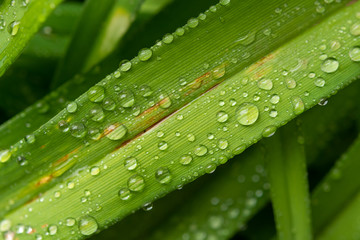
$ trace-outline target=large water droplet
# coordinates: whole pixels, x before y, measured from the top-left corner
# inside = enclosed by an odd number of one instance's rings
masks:
[[[255,123],[259,116],[259,111],[257,106],[251,103],[242,103],[236,111],[236,118],[239,123],[243,125],[251,125]]]
[[[166,109],[170,107],[172,103],[172,102],[169,96],[165,93],[161,93],[158,97],[159,101],[159,106],[164,109]]]
[[[219,139],[218,143],[218,147],[223,150],[227,148],[228,146],[228,141],[225,139]]]
[[[129,61],[125,60],[126,61],[122,61],[120,65],[120,71],[125,72],[129,71],[131,69],[132,65],[133,64]]]
[[[113,111],[115,109],[116,105],[115,101],[111,98],[105,98],[102,105],[103,109],[107,111]]]
[[[73,113],[77,111],[77,107],[78,107],[76,102],[72,102],[68,104],[66,108],[69,113]]]
[[[96,232],[98,228],[98,224],[94,217],[88,216],[83,216],[79,221],[79,225],[78,225],[80,233],[83,235],[87,236],[91,235]]]
[[[257,84],[260,89],[267,90],[271,90],[273,87],[273,83],[271,79],[266,79],[262,78],[264,79],[260,79]]]
[[[103,87],[97,85],[90,88],[87,93],[88,99],[92,102],[100,102],[104,99],[105,93],[103,92],[105,92]]]
[[[295,88],[297,84],[295,80],[292,78],[286,78],[285,81],[286,87],[289,89],[293,89]]]
[[[115,125],[111,125],[105,129],[109,132],[106,136],[108,139],[113,140],[119,140],[125,136],[127,132],[127,128],[123,125],[118,126],[116,127]]]
[[[173,41],[174,37],[172,34],[166,34],[163,38],[163,42],[167,44],[169,44]]]
[[[208,151],[207,147],[203,145],[198,145],[194,150],[194,154],[198,156],[204,156]]]
[[[291,101],[293,108],[293,112],[297,115],[302,114],[300,113],[304,112],[305,106],[301,98],[297,96],[293,97],[292,97]]]
[[[151,58],[153,53],[151,49],[145,48],[141,50],[140,49],[138,56],[141,61],[146,61],[150,59]]]
[[[125,108],[131,107],[133,106],[135,102],[135,98],[133,92],[129,90],[124,90],[119,93],[119,95],[120,105]]]
[[[272,125],[267,127],[266,126],[263,130],[262,135],[264,137],[270,137],[274,135],[277,129],[277,127]]]
[[[49,225],[48,229],[49,235],[55,235],[57,233],[58,227],[56,225],[52,224],[50,225]]]
[[[104,119],[105,115],[101,107],[97,105],[95,106],[91,109],[90,110],[89,114],[90,114],[91,119],[96,122],[100,122]]]
[[[100,173],[100,168],[96,166],[92,167],[91,166],[90,173],[91,175],[96,176]]]
[[[324,87],[326,82],[325,81],[323,78],[316,78],[314,81],[315,86],[320,87]]]
[[[147,85],[143,85],[139,87],[139,91],[141,95],[141,96],[145,97],[149,97],[151,96],[153,92],[151,88]]]
[[[135,174],[129,178],[127,183],[128,187],[131,191],[138,192],[143,190],[145,186],[145,181],[143,177],[137,174]]]
[[[170,182],[171,180],[171,175],[170,170],[166,167],[161,167],[157,169],[155,173],[155,177],[157,181],[163,184],[166,184]]]
[[[339,62],[334,58],[328,58],[324,60],[321,66],[321,70],[326,73],[331,73],[335,72],[338,68],[339,66]]]
[[[360,47],[356,46],[356,47],[351,48],[349,52],[350,59],[355,62],[359,62],[360,60]]]
[[[197,27],[199,22],[197,18],[192,18],[188,20],[187,24],[190,28],[194,28]]]

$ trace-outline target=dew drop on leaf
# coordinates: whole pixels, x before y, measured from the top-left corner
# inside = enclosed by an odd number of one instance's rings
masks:
[[[3,163],[7,162],[10,158],[12,154],[11,154],[10,150],[0,150],[0,162]]]
[[[263,79],[265,78],[261,79],[257,82],[258,87],[261,89],[266,90],[271,90],[273,87],[273,83],[271,79]]]
[[[315,86],[320,87],[324,87],[325,85],[325,80],[322,78],[316,78],[314,81]]]
[[[145,181],[143,177],[138,174],[135,174],[129,178],[127,183],[129,190],[136,192],[142,191],[144,189],[145,185]]]
[[[204,156],[208,151],[207,147],[203,145],[198,145],[194,150],[194,154],[198,156]]]
[[[183,165],[187,165],[191,163],[193,159],[191,155],[187,154],[186,154],[182,156],[181,155],[179,162]]]
[[[166,184],[170,182],[172,177],[170,171],[167,167],[161,167],[156,170],[155,175],[156,180],[162,184]]]
[[[350,28],[350,33],[354,36],[359,36],[360,34],[360,22],[357,22],[353,24]]]
[[[129,90],[124,90],[119,93],[119,97],[120,105],[125,108],[128,108],[133,106],[135,102],[135,98],[133,92]]]
[[[96,85],[90,88],[87,93],[88,99],[92,102],[101,102],[104,98],[105,97],[104,88]]]
[[[127,132],[127,128],[123,125],[118,126],[112,125],[111,125],[105,129],[109,132],[106,136],[108,139],[113,140],[119,140],[125,136]]]
[[[69,113],[73,113],[77,111],[77,107],[78,107],[76,102],[72,102],[68,104],[66,108]]]
[[[118,193],[119,196],[121,200],[126,200],[130,199],[131,195],[131,193],[129,189],[127,188],[121,188]]]
[[[246,125],[245,126],[254,124],[258,118],[259,116],[259,111],[257,106],[251,103],[244,103],[240,105],[236,111],[236,118],[238,122],[242,125]]]
[[[339,66],[339,62],[334,58],[328,58],[324,60],[321,66],[321,70],[326,73],[332,73],[336,71],[337,71],[337,70]]]
[[[91,235],[96,232],[98,228],[98,224],[94,217],[89,216],[85,216],[81,218],[80,218],[78,227],[81,234],[87,236]]]
[[[219,111],[216,116],[217,117],[217,121],[221,123],[226,122],[228,119],[228,114],[224,111]]]
[[[351,49],[349,52],[350,59],[355,62],[360,62],[360,47],[357,46],[352,48]]]
[[[18,21],[14,21],[10,23],[8,27],[8,32],[11,34],[9,35],[15,36],[18,32],[20,26],[20,22]]]
[[[138,165],[137,159],[134,157],[129,157],[124,160],[124,165],[126,169],[130,171],[136,169],[136,168]]]
[[[142,48],[139,52],[138,56],[141,61],[146,61],[150,59],[151,58],[153,53],[151,49],[145,48],[143,50]]]
[[[270,126],[268,126],[263,129],[262,134],[263,137],[270,137],[274,135],[277,129],[277,127],[272,125]]]
[[[78,123],[74,123],[70,125],[70,129],[71,135],[77,138],[82,138],[86,136],[87,132],[85,125],[83,123],[77,122]]]
[[[291,101],[293,108],[293,112],[297,115],[302,114],[300,113],[304,112],[305,107],[303,102],[301,98],[297,96],[293,97],[292,97]]]

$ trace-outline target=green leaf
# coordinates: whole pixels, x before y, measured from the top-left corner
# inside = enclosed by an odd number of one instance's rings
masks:
[[[104,0],[100,6],[97,0],[88,0],[85,5],[83,13],[77,25],[77,29],[69,46],[66,55],[60,63],[56,74],[52,84],[53,87],[58,87],[66,81],[70,79],[75,75],[79,73],[85,73],[102,60],[117,47],[120,40],[130,27],[143,0],[130,1],[126,0]]]
[[[349,29],[356,20],[357,3],[338,12],[326,20],[279,48],[256,63],[242,70],[249,60],[240,61],[242,55],[238,51],[246,51],[269,42],[274,47],[284,40],[277,42],[265,34],[256,39],[251,31],[238,29],[239,24],[252,29],[259,24],[257,31],[260,35],[269,27],[262,21],[252,21],[253,25],[240,24],[246,21],[238,13],[240,7],[249,6],[243,2],[222,2],[196,19],[191,19],[183,29],[185,35],[178,29],[171,44],[167,45],[168,37],[150,49],[143,51],[133,61],[121,65],[120,70],[98,84],[43,126],[29,138],[14,145],[11,149],[11,161],[4,156],[0,174],[9,180],[6,189],[2,188],[0,205],[6,212],[5,219],[15,225],[19,223],[29,225],[41,235],[61,233],[61,238],[82,238],[119,220],[144,204],[162,196],[178,186],[193,180],[206,172],[211,172],[218,165],[260,139],[269,126],[273,129],[282,125],[346,84],[359,74],[358,65],[349,58],[348,53],[353,46],[353,36],[343,31],[344,27]],[[312,16],[317,19],[314,9],[294,17],[274,32],[287,38],[300,30],[290,26]],[[342,47],[333,53],[331,59],[318,59],[323,50],[318,51],[326,31],[328,39],[342,39]],[[105,97],[111,97],[120,108],[115,111],[106,104],[103,108],[110,110],[104,112],[99,106]],[[326,76],[326,85],[322,87],[312,79],[301,79],[310,73]],[[70,217],[76,219],[79,225],[70,227],[62,225],[52,226]],[[274,16],[265,8],[256,12],[261,16]],[[126,200],[129,188],[131,196],[129,201],[118,199],[117,192]],[[277,106],[271,111],[266,111],[269,101]],[[291,14],[298,6],[288,6],[286,13]],[[252,57],[261,56],[261,50],[254,50]],[[293,87],[293,80],[289,81],[289,76],[297,80],[297,87]],[[183,166],[190,158],[183,154],[191,154],[191,164]],[[139,88],[145,80],[150,88]],[[277,18],[275,17],[268,23],[276,26]],[[303,2],[304,6],[314,6],[309,2]],[[154,91],[148,100],[149,89]],[[207,136],[214,133],[214,141]],[[250,47],[242,46],[253,42]],[[32,198],[40,193],[42,197]],[[288,15],[278,15],[280,19]],[[49,211],[38,211],[45,208]]]
[[[278,239],[312,239],[312,235],[310,217],[310,202],[307,177],[305,152],[301,141],[303,141],[296,123],[292,122],[280,130],[280,134],[277,134],[264,143],[267,150],[267,170],[269,173],[269,178],[272,202],[276,223],[277,232]]]
[[[50,0],[20,1],[4,0],[0,6],[0,48],[0,76],[2,76],[6,70],[16,59],[32,36],[38,29],[52,11],[62,0]]]

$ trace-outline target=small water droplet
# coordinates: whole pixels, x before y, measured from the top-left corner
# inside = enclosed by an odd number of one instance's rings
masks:
[[[277,110],[274,109],[269,112],[269,116],[273,118],[277,117],[278,113]]]
[[[102,108],[107,111],[113,111],[115,109],[116,105],[115,101],[111,98],[107,97],[109,98],[105,98],[103,101]]]
[[[104,99],[105,95],[105,91],[103,87],[97,85],[90,88],[87,93],[88,99],[92,102],[100,102]]]
[[[155,175],[156,180],[162,184],[166,184],[170,182],[171,180],[171,175],[170,170],[166,167],[161,167],[156,170]]]
[[[101,107],[97,105],[95,106],[91,109],[90,110],[89,114],[90,114],[91,119],[96,122],[100,122],[104,119],[105,115]]]
[[[144,189],[145,185],[145,181],[143,177],[138,174],[135,174],[129,178],[127,183],[129,190],[136,192],[142,191]]]
[[[246,126],[249,125],[251,125],[255,123],[259,116],[259,111],[257,106],[251,103],[242,103],[236,111],[236,118],[239,123]]]
[[[191,28],[193,28],[197,27],[199,22],[198,19],[194,18],[192,18],[188,20],[187,25]]]
[[[10,158],[12,154],[11,153],[9,150],[1,150],[0,153],[0,162],[3,163],[7,162]]]
[[[136,168],[138,165],[137,159],[134,157],[129,157],[125,159],[124,164],[125,168],[130,171],[136,169]]]
[[[332,40],[331,42],[330,40],[330,48],[332,51],[336,51],[341,47],[341,43],[340,42],[336,40]]]
[[[194,134],[190,133],[187,135],[187,137],[188,141],[193,142],[194,142],[196,138]]]
[[[279,103],[280,99],[279,95],[275,94],[273,95],[272,95],[270,99],[270,103],[275,104]]]
[[[220,4],[224,6],[225,6],[229,5],[231,1],[229,0],[220,0]]]
[[[135,98],[133,92],[129,90],[124,90],[119,93],[119,97],[120,105],[125,108],[128,108],[133,106],[135,102]]]
[[[191,163],[193,158],[192,157],[192,156],[188,154],[184,154],[186,155],[181,156],[179,162],[183,165],[187,165]]]
[[[172,43],[172,42],[174,38],[175,37],[171,34],[167,34],[162,38],[164,39],[162,39],[164,43],[168,44]]]
[[[339,66],[339,62],[334,58],[326,58],[328,59],[324,60],[321,66],[321,70],[326,73],[332,73],[336,71],[337,71],[337,70]]]
[[[10,23],[8,27],[8,31],[10,34],[10,35],[14,36],[18,33],[20,26],[20,22],[18,21],[14,21]]]
[[[359,36],[360,34],[360,22],[357,22],[353,24],[350,28],[350,33],[354,36]]]
[[[286,78],[285,81],[286,87],[289,89],[293,89],[295,88],[297,84],[295,80],[292,78]]]
[[[271,90],[273,87],[273,83],[271,79],[265,79],[264,78],[260,79],[257,83],[257,84],[260,89],[267,90]]]
[[[131,193],[129,189],[127,188],[121,188],[118,193],[119,196],[121,200],[127,200],[131,198]]]
[[[10,220],[6,219],[5,219],[1,221],[0,224],[0,232],[5,232],[9,230],[10,230],[12,224]]]
[[[223,150],[227,148],[228,146],[228,141],[225,139],[219,139],[218,143],[218,147]]]
[[[204,156],[208,151],[207,147],[203,145],[198,145],[194,150],[194,154],[198,156]]]
[[[159,150],[163,151],[167,149],[168,147],[168,143],[164,141],[163,141],[159,143],[158,142],[158,146]]]
[[[145,203],[142,207],[144,211],[151,211],[153,209],[153,205],[150,201],[150,203]]]
[[[159,102],[159,106],[164,109],[166,109],[170,107],[172,103],[172,102],[169,96],[165,93],[161,93],[158,97]]]
[[[360,47],[356,46],[356,47],[351,48],[349,52],[350,59],[355,62],[360,62]]]
[[[325,85],[325,80],[322,78],[316,78],[314,81],[314,85],[318,87],[324,87]]]
[[[293,97],[292,97],[291,101],[293,108],[293,112],[297,115],[302,114],[300,113],[304,112],[305,106],[301,98],[297,96]]]
[[[49,225],[48,229],[49,235],[55,235],[56,234],[58,229],[56,225],[52,224],[53,225]]]
[[[125,72],[129,71],[131,69],[132,65],[133,64],[129,61],[125,60],[121,62],[120,67],[120,71]]]
[[[70,129],[71,135],[77,138],[81,138],[85,137],[87,133],[85,125],[83,123],[77,122],[78,123],[74,123],[70,125]]]
[[[146,61],[150,59],[151,58],[153,53],[151,49],[145,48],[141,50],[140,49],[138,56],[141,61]]]
[[[274,135],[277,129],[277,127],[273,125],[269,126],[268,126],[263,129],[262,136],[265,137],[270,137]]]
[[[179,36],[183,36],[185,32],[184,28],[180,27],[181,28],[177,28],[175,32],[176,35]]]
[[[67,217],[65,224],[67,225],[65,226],[71,227],[75,225],[76,224],[76,220],[74,218],[69,217],[68,219]]]
[[[147,85],[141,85],[139,88],[140,95],[144,97],[150,97],[153,93],[152,89]]]
[[[90,173],[91,175],[96,176],[100,173],[100,168],[96,166],[92,167],[91,166]]]
[[[127,132],[127,128],[123,125],[117,126],[116,128],[116,125],[111,125],[106,129],[108,132],[108,134],[106,134],[106,137],[111,140],[119,140],[125,136]]]
[[[91,235],[96,232],[98,228],[98,224],[94,217],[89,216],[85,216],[81,218],[80,218],[78,227],[81,234],[87,236]]]
[[[216,116],[217,117],[217,121],[221,123],[226,122],[228,119],[228,114],[224,111],[219,111]]]

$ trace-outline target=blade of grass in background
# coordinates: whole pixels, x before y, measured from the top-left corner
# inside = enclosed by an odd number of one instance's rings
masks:
[[[288,240],[295,239],[301,240],[312,239],[310,204],[306,165],[306,161],[303,143],[303,137],[299,132],[299,126],[293,121],[267,141],[265,141],[267,163],[266,168],[268,172],[271,192],[271,198],[275,217],[277,232],[277,238],[280,240],[284,239]]]
[[[358,176],[358,172],[360,168],[359,154],[360,150],[360,141],[359,137],[345,154],[338,160],[333,168],[329,172],[322,182],[317,186],[312,195],[313,222],[314,230],[318,239],[358,239],[360,236],[359,226],[357,220],[360,212],[359,207],[360,202],[359,199],[360,181]],[[346,228],[346,232],[342,230]]]
[[[236,68],[236,63],[227,65],[225,73],[215,65],[211,72],[212,77],[224,76],[227,80],[222,82],[150,129],[123,145],[122,142],[140,129],[135,120],[122,122],[118,115],[115,124],[111,114],[107,115],[104,130],[113,125],[112,129],[101,133],[99,141],[87,139],[89,144],[83,143],[87,128],[74,127],[90,108],[98,105],[89,102],[112,95],[111,89],[119,82],[116,77],[105,81],[95,89],[95,94],[91,91],[77,100],[78,110],[74,113],[63,111],[34,134],[35,141],[14,145],[19,147],[12,155],[11,161],[5,161],[5,166],[16,159],[25,170],[34,166],[30,160],[41,158],[46,161],[44,155],[50,159],[54,153],[49,151],[55,142],[59,152],[71,144],[75,152],[66,151],[66,155],[47,170],[41,165],[42,174],[38,179],[34,170],[22,183],[18,180],[11,193],[2,195],[2,204],[18,198],[13,205],[6,205],[5,209],[14,207],[31,194],[42,191],[41,196],[7,214],[6,219],[16,225],[20,222],[30,226],[44,236],[50,231],[56,234],[59,230],[62,238],[74,237],[82,238],[112,224],[146,203],[151,202],[167,193],[207,172],[212,172],[222,160],[238,154],[250,145],[259,140],[264,133],[269,134],[269,126],[273,130],[313,106],[323,98],[335,93],[334,90],[351,82],[359,73],[358,66],[348,54],[353,46],[353,36],[343,31],[344,26],[350,28],[356,18],[356,9],[359,3],[355,3],[352,7],[345,8],[243,71]],[[155,66],[170,61],[173,48],[153,49],[151,60],[138,64],[134,58],[130,71],[122,71],[120,80],[132,79],[132,84],[139,80],[138,76],[140,69],[142,77],[147,78],[152,75],[157,80],[148,82],[151,87],[164,72],[152,72],[160,69]],[[332,59],[319,59],[320,52],[317,47],[322,42],[325,30],[329,39],[343,38],[343,47],[335,52]],[[158,106],[144,113],[143,120],[152,113],[169,114],[179,103],[172,94],[158,99]],[[237,13],[235,6],[236,2],[223,2],[217,8],[216,14],[207,12],[206,19],[218,19],[218,13],[228,20],[230,13]],[[62,133],[54,128],[64,119],[71,120],[70,132]],[[70,226],[57,225],[58,220],[75,217],[79,224]],[[313,79],[313,75],[326,75],[325,85],[321,86]],[[137,90],[135,100],[116,102],[120,106],[140,101]],[[89,121],[84,123],[89,130],[100,123]],[[270,111],[265,109],[269,101],[276,106]],[[73,164],[88,161],[88,165],[82,168]],[[38,214],[45,206],[51,214]],[[299,87],[294,87],[294,81],[288,81],[288,77],[294,77]],[[187,32],[187,40],[194,34],[194,30]],[[298,57],[308,64],[299,66]],[[284,69],[289,69],[290,75],[284,77]],[[202,123],[203,128],[199,128],[194,122]],[[156,55],[162,56],[162,60],[157,62]],[[21,156],[31,149],[31,155]],[[142,51],[138,58],[144,60]],[[301,79],[311,73],[309,79]],[[273,79],[263,83],[263,79]],[[222,25],[222,30],[226,29],[226,25]],[[194,82],[190,82],[189,86],[194,86]],[[28,208],[36,214],[29,213]],[[255,96],[259,94],[261,101]],[[315,51],[310,55],[309,50]],[[120,191],[120,198],[116,195]]]
[[[143,0],[137,0],[133,1],[125,0],[103,0],[100,5],[98,0],[88,0],[85,4],[83,13],[77,25],[77,29],[68,48],[65,56],[61,61],[57,69],[57,71],[53,80],[52,87],[56,88],[79,73],[85,73],[102,60],[114,50],[119,43],[120,39],[124,36],[134,20]]]
[[[71,35],[74,30],[74,22],[76,22],[82,9],[82,4],[74,2],[65,2],[57,7],[44,24],[38,33],[31,39],[21,55],[1,78],[0,83],[0,108],[10,117],[21,111],[45,95],[49,90],[49,85],[59,59],[65,54],[66,47],[69,42]]]
[[[20,1],[4,0],[0,6],[0,10],[1,14],[0,19],[0,77],[4,74],[7,69],[15,60],[20,54],[30,39],[37,31],[41,25],[46,19],[48,16],[61,1],[62,0],[48,0],[26,1]]]

